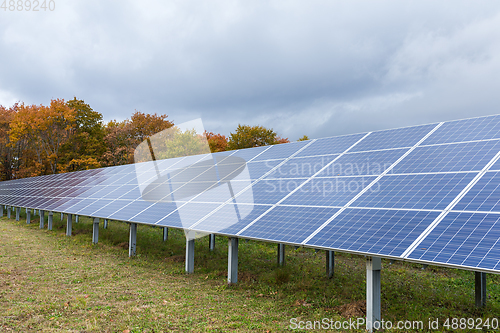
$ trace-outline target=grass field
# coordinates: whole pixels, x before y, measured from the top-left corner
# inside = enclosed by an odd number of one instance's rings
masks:
[[[108,229],[100,229],[99,244],[91,245],[92,221],[87,218],[80,218],[80,224],[73,223],[73,237],[65,237],[65,223],[59,220],[59,214],[55,214],[53,231],[38,229],[38,216],[32,219],[32,224],[27,225],[23,217],[20,222],[0,218],[0,331],[87,332],[206,332],[251,331],[269,332],[292,331],[290,319],[294,318],[298,321],[345,320],[364,316],[365,284],[365,257],[337,253],[334,279],[327,279],[325,275],[325,254],[311,249],[287,247],[286,267],[278,268],[276,264],[276,244],[240,240],[239,253],[239,284],[227,286],[227,238],[217,236],[216,251],[209,252],[207,238],[197,239],[195,250],[195,273],[187,276],[184,272],[185,237],[182,231],[171,230],[168,242],[162,242],[162,229],[139,225],[137,239],[137,257],[128,259],[128,224],[111,221]],[[394,322],[401,320],[422,321],[427,325],[430,318],[444,322],[446,318],[500,318],[500,278],[496,275],[488,274],[488,302],[486,308],[479,310],[474,307],[474,272],[428,266],[424,271],[420,265],[383,260],[382,279],[382,318]]]

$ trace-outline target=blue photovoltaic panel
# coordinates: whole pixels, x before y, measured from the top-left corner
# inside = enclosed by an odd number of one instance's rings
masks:
[[[272,207],[269,205],[259,205],[237,204],[226,204],[212,214],[211,214],[203,221],[196,226],[196,230],[213,233],[218,233],[222,234],[235,235],[246,226]]]
[[[278,206],[265,215],[247,229],[241,233],[241,236],[246,237],[256,238],[273,241],[293,243],[299,244],[310,234],[339,210],[335,208],[301,207],[288,207]]]
[[[107,217],[110,219],[117,220],[128,221],[134,216],[150,207],[153,203],[141,200],[138,200],[130,202],[131,203],[124,205],[120,208]]]
[[[428,134],[431,130],[437,126],[437,124],[429,124],[431,125],[426,125],[394,129],[375,132],[372,133],[352,149],[350,151],[366,151],[406,147],[412,147]]]
[[[357,134],[353,135],[349,135],[337,137],[325,138],[318,139],[296,155],[294,157],[303,157],[325,155],[335,154],[339,154],[344,152],[363,137],[366,134]]]
[[[431,262],[461,266],[474,267],[493,270],[500,270],[500,214],[466,213],[450,212],[411,254],[408,258]]]
[[[176,212],[179,216],[181,223],[181,227],[188,229],[193,225],[198,222],[208,214],[218,208],[221,204],[205,203],[188,203],[184,204],[178,203]],[[171,223],[170,221],[173,215],[169,216],[159,221],[158,224],[164,224],[168,225]]]
[[[81,199],[76,198],[74,199],[66,199],[63,203],[58,206],[57,207],[58,210],[62,212],[64,212],[68,211],[68,209],[77,204],[81,202]]]
[[[181,228],[183,227],[179,216],[177,212],[177,205],[173,203],[154,203],[146,209],[142,211],[138,211],[137,214],[131,217],[129,221],[142,223],[153,224],[159,223],[160,221],[164,221],[163,225],[173,227]]]
[[[363,176],[361,177],[340,177],[318,178],[314,178],[285,200],[283,201],[282,205],[300,205],[323,206],[343,206],[347,203],[363,189],[371,183],[376,177],[372,176]]]
[[[312,245],[329,248],[399,257],[439,214],[439,212],[415,211],[372,209],[347,209],[332,221],[319,233],[305,244]]]
[[[372,187],[357,199],[352,206],[361,207],[386,208],[417,209],[445,209],[455,198],[470,182],[478,173],[459,173],[457,174],[438,174],[408,175],[386,175],[381,179]]]
[[[432,146],[418,147],[412,152],[392,170],[392,173],[413,173],[438,172],[480,171],[500,150],[500,141],[497,140],[493,141],[489,141]]]
[[[238,157],[243,159],[248,162],[249,162],[253,161],[256,157],[263,153],[267,150],[271,148],[271,146],[259,146],[261,147],[256,147],[249,149],[245,149],[234,151],[230,151],[220,152],[212,154],[212,155],[217,156],[229,156]]]
[[[425,145],[458,142],[492,139],[500,139],[500,116],[498,115],[446,122],[428,138],[422,143]]]
[[[239,203],[256,204],[275,204],[297,188],[307,180],[305,179],[282,179],[276,180],[264,179],[244,191],[234,199]],[[230,196],[226,197],[230,199]]]
[[[132,203],[132,201],[130,200],[114,200],[105,206],[89,214],[92,216],[104,218],[107,218],[115,213],[121,209]]]
[[[476,211],[488,211],[486,212],[495,211],[500,212],[500,172],[486,172],[482,177],[457,204],[453,209],[455,210]]]
[[[323,171],[317,175],[319,177],[342,176],[376,175],[380,175],[409,150],[405,148],[403,149],[399,149],[357,153],[349,153],[342,156]]]
[[[71,213],[87,216],[92,216],[93,213],[99,210],[112,202],[112,200],[106,199],[98,199],[100,200],[96,200],[89,205],[84,207],[79,210],[72,211]],[[51,210],[58,211],[60,210],[57,210],[57,205],[53,208],[48,209]],[[62,199],[63,202],[66,199]],[[102,216],[97,216],[100,217]]]
[[[500,171],[500,160],[499,160],[493,164],[490,168],[489,170],[491,170]]]
[[[241,175],[237,178],[241,180],[246,179],[254,180],[258,179],[263,176],[267,173],[271,171],[275,167],[280,164],[284,160],[266,160],[268,161],[255,162],[251,162],[246,164],[247,169],[248,167],[249,176],[245,173],[239,174]]]
[[[327,156],[323,156],[303,158],[292,158],[290,159],[282,165],[276,168],[269,174],[265,178],[269,179],[284,178],[309,178],[326,166],[333,160],[338,157],[336,155],[331,155]]]
[[[288,143],[276,145],[272,146],[261,154],[255,157],[252,161],[260,161],[272,159],[283,159],[288,158],[299,150],[303,147],[310,143],[309,141],[302,141],[298,142]]]

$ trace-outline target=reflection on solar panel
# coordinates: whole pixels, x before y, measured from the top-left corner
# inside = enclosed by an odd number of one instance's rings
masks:
[[[0,204],[163,226],[326,249],[490,272],[500,272],[500,115],[440,123],[234,151],[169,159],[108,168],[0,182]]]

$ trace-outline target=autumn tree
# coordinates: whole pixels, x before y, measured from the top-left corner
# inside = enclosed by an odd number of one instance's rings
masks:
[[[237,128],[235,133],[231,133],[228,142],[228,150],[249,148],[253,147],[270,145],[291,142],[286,138],[282,138],[277,135],[278,134],[271,129],[268,129],[262,126],[253,126],[243,125],[239,124]]]
[[[14,157],[15,147],[10,144],[9,134],[10,128],[10,123],[15,113],[17,106],[17,104],[10,108],[6,108],[0,105],[0,181],[8,180],[12,179],[13,174],[14,162]]]
[[[205,131],[205,135],[207,139],[210,149],[212,153],[224,151],[226,151],[228,146],[228,140],[226,136],[225,135],[217,134],[210,132]]]
[[[75,96],[74,99],[67,101],[66,105],[75,111],[74,127],[71,130],[71,134],[68,140],[61,149],[61,170],[68,171],[76,171],[101,167],[100,161],[106,149],[104,139],[105,133],[105,129],[102,121],[103,117],[101,113],[95,111],[87,104],[82,100],[78,100]]]
[[[107,166],[134,163],[134,150],[139,144],[151,136],[173,126],[173,122],[167,120],[168,115],[147,114],[137,111],[132,116],[130,120],[125,120],[121,122],[114,120],[109,122],[105,129],[106,134],[104,140],[107,148],[103,156],[103,164]]]
[[[51,101],[50,106],[36,105],[27,106],[23,103],[19,104],[10,126],[10,138],[11,144],[16,144],[23,140],[28,140],[30,147],[36,152],[36,168],[31,175],[40,175],[48,173],[56,173],[58,170],[58,165],[60,157],[60,149],[70,136],[72,130],[75,125],[75,111],[67,105],[63,99],[55,99]]]
[[[310,140],[308,136],[306,135],[303,136],[296,141],[305,141]]]

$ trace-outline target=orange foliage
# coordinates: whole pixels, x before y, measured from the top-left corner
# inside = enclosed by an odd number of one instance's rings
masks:
[[[228,142],[227,137],[223,135],[205,131],[205,135],[207,139],[210,149],[212,153],[218,152],[225,151],[227,150]]]

